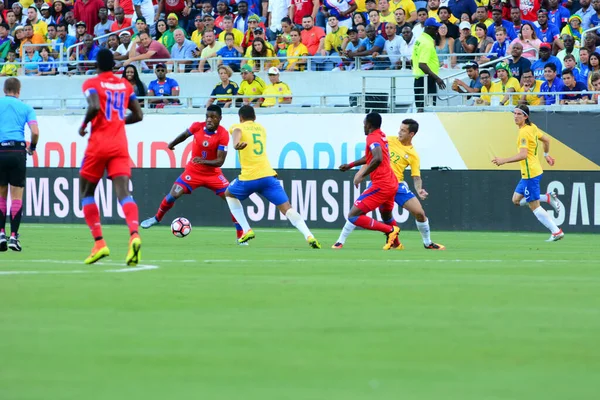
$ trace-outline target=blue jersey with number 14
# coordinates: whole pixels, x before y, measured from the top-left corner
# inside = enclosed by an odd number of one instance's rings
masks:
[[[124,78],[117,77],[111,72],[104,72],[88,80],[83,85],[83,90],[86,98],[90,96],[94,93],[98,95],[100,103],[100,111],[92,121],[92,128],[86,153],[107,153],[117,156],[123,153],[128,154],[127,145],[127,141],[125,133],[125,119],[130,100],[136,99],[133,88]]]

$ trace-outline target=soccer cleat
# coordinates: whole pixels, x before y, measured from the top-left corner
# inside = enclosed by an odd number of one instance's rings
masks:
[[[425,250],[426,249],[435,250],[444,250],[446,249],[444,245],[433,243],[435,242],[432,242],[428,245],[424,245]]]
[[[561,228],[557,233],[551,235],[551,237],[545,242],[553,242],[561,240],[565,235]]]
[[[340,242],[336,242],[335,244],[330,247],[333,249],[342,249],[344,244]]]
[[[249,243],[247,242],[240,243],[236,241],[236,243],[240,246],[249,246]]]
[[[141,222],[140,226],[145,229],[147,229],[159,223],[158,219],[154,216],[152,217],[147,219]]]
[[[561,204],[555,191],[546,194],[547,198],[547,202],[551,205],[556,213],[559,213],[561,209]]]
[[[0,252],[4,252],[8,250],[6,236],[4,232],[3,232],[1,233],[0,234]]]
[[[238,239],[238,243],[240,244],[245,243],[255,238],[255,235],[251,228],[250,230],[246,232]]]
[[[391,232],[385,235],[387,236],[387,241],[383,248],[384,250],[388,250],[392,248],[396,239],[398,238],[398,235],[401,229],[397,226],[393,226],[393,228]]]
[[[309,245],[309,246],[314,249],[321,249],[321,246],[317,239],[311,236],[307,238]]]
[[[8,248],[9,248],[14,251],[21,252],[22,250],[21,244],[20,243],[17,237],[11,236],[8,241]]]
[[[398,240],[396,238],[396,240],[392,246],[391,248],[395,250],[404,250],[405,248],[403,244]]]
[[[128,253],[126,259],[126,266],[136,266],[140,262],[141,258],[141,239],[138,234],[134,234],[130,240]]]
[[[90,255],[84,260],[84,264],[93,264],[101,259],[110,255],[109,249],[106,244],[103,240],[96,243],[96,244],[92,250]]]

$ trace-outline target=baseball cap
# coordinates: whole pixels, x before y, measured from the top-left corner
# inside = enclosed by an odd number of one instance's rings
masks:
[[[240,71],[241,73],[246,72],[253,72],[253,70],[251,66],[247,64],[246,64],[240,68]]]
[[[131,33],[130,32],[126,30],[127,31],[124,31],[120,32],[118,36],[120,37],[127,36],[131,36]]]
[[[254,29],[254,33],[257,34],[263,34],[264,32],[264,30],[260,27],[258,27]]]
[[[477,69],[479,68],[479,64],[478,63],[473,61],[468,61],[470,62],[465,63],[463,67],[463,69]]]
[[[553,46],[549,43],[548,43],[542,42],[544,43],[541,43],[539,47],[541,49],[539,50],[544,49],[550,50],[552,47]]]
[[[503,11],[502,6],[498,5],[492,7],[492,14],[495,11],[502,13]]]
[[[19,25],[15,27],[13,32],[15,32],[19,30],[22,30],[23,28],[23,26]],[[15,4],[17,4],[16,2]]]
[[[45,3],[41,6],[40,10],[50,9],[50,6],[46,3]],[[0,0],[1,1],[3,0]]]
[[[162,63],[159,63],[155,65],[155,69],[159,68],[163,68],[166,69],[166,64]]]
[[[248,16],[248,21],[253,21],[260,22],[260,17],[258,15],[254,14],[249,17]]]
[[[81,26],[86,27],[86,23],[82,21],[80,21],[76,23],[76,27]]]
[[[23,5],[18,2],[13,3],[13,6],[16,5],[22,9],[23,9]]]
[[[434,27],[438,27],[438,29],[441,25],[441,23],[437,22],[438,21],[434,18],[427,18],[429,19],[425,20],[424,25],[426,27],[432,26]]]
[[[276,67],[270,67],[268,71],[268,75],[279,75],[280,73],[279,69]]]
[[[471,29],[471,25],[470,23],[466,21],[462,21],[459,25],[459,29],[461,30],[466,29]]]

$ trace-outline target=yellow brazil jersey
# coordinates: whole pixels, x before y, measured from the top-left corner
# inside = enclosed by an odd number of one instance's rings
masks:
[[[409,165],[411,169],[411,176],[420,176],[420,160],[416,151],[412,145],[408,146],[403,145],[396,136],[388,136],[388,141],[391,166],[392,164],[392,169],[399,182],[404,182],[404,171]]]
[[[241,172],[238,179],[242,181],[246,181],[255,180],[271,176],[277,176],[276,172],[272,168],[269,161],[266,150],[266,141],[267,137],[265,128],[260,124],[253,121],[247,121],[243,123],[233,125],[229,130],[233,136],[234,129],[240,129],[242,133],[240,142],[244,142],[248,144],[243,150],[239,150],[239,157],[241,168]]]
[[[529,179],[534,178],[542,174],[543,172],[538,156],[539,144],[539,140],[543,135],[543,134],[535,124],[525,125],[519,129],[519,132],[517,144],[517,148],[519,152],[523,148],[527,148],[527,159],[520,161],[521,175],[523,179]]]
[[[386,23],[395,23],[395,18],[394,14],[390,9],[390,14],[389,14],[386,16],[384,16],[381,12],[380,15],[380,21]]]
[[[46,22],[40,20],[39,19],[37,23],[33,25],[34,33],[34,34],[38,34],[44,38],[44,40],[46,40],[48,31]]]
[[[348,27],[342,26],[336,32],[332,32],[326,35],[324,46],[325,50],[330,52],[333,51],[339,53],[341,52],[342,43],[347,36]]]
[[[389,8],[390,12],[394,13],[398,8],[403,8],[405,12],[406,20],[410,19],[410,14],[413,12],[417,13],[416,12],[416,8],[415,3],[411,0],[401,0],[397,3],[392,0],[389,3]]]
[[[357,0],[355,1],[357,6],[356,12],[362,13],[366,12],[366,0]]]
[[[309,54],[307,47],[304,44],[300,43],[296,46],[290,43],[287,50],[288,64],[285,69],[289,71],[292,70],[304,70],[305,66],[295,64],[301,59],[298,57],[304,56],[308,56]]]
[[[255,76],[254,80],[250,83],[244,80],[242,82],[238,91],[238,95],[255,96],[262,95],[264,90],[266,86],[265,82],[259,77]],[[250,100],[253,102],[257,100],[257,98],[254,98]]]
[[[3,74],[3,76],[17,76],[18,70],[16,63],[6,62],[0,71],[0,74]]]
[[[231,32],[234,36],[234,41],[235,45],[240,46],[244,38],[244,34],[240,31],[238,29],[232,28]],[[219,41],[225,43],[225,36],[227,32],[223,31],[219,34],[218,39]]]
[[[512,88],[515,92],[519,92],[520,88],[519,82],[516,78],[510,77],[504,85],[500,79],[498,82],[492,83],[492,88],[488,91],[491,93],[497,92],[498,93],[505,93]],[[509,99],[508,101],[510,104],[512,96],[512,103],[517,106],[519,98],[519,95],[511,96],[509,94]],[[501,101],[504,97],[504,95],[495,95],[491,97],[497,98]]]
[[[192,33],[191,37],[191,41],[192,41],[196,44],[198,49],[202,47],[202,32],[200,32],[197,30],[196,30]]]
[[[438,14],[438,10],[429,10],[428,15],[429,18],[434,18],[439,22],[441,22],[440,18]],[[459,21],[454,15],[450,14],[448,20],[451,24],[455,24]]]
[[[525,98],[526,100],[528,105],[540,105],[541,99],[541,97],[537,95],[528,94],[527,93]],[[535,83],[534,87],[530,88],[531,89],[527,92],[541,92],[541,89],[542,81],[536,80]],[[525,91],[522,86],[519,91],[521,94],[525,93]]]
[[[282,96],[278,98],[280,103],[286,98],[291,97],[292,93],[289,87],[286,83],[282,82],[278,82],[278,83],[267,85],[263,91],[263,95],[275,95]],[[276,105],[276,97],[267,97],[261,105],[263,107],[271,107]]]
[[[492,86],[491,85],[489,91],[488,88],[486,86],[482,86],[481,89],[481,97],[480,95],[481,100],[482,100],[489,104],[491,103],[491,96],[486,94],[483,93],[486,93],[491,92],[491,90]]]

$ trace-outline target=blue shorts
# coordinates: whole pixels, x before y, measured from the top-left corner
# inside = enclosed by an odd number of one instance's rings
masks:
[[[277,206],[289,202],[288,196],[283,189],[277,178],[272,176],[248,181],[243,181],[236,179],[229,185],[228,189],[231,194],[241,201],[246,200],[252,193],[257,193],[263,196],[271,203]]]
[[[415,196],[411,191],[408,186],[405,182],[400,182],[394,199],[400,208],[401,207],[409,200],[413,198],[415,198]]]
[[[516,188],[514,192],[523,195],[528,203],[534,201],[540,200],[540,182],[542,177],[542,173],[540,175],[534,178],[528,179],[521,179]]]

